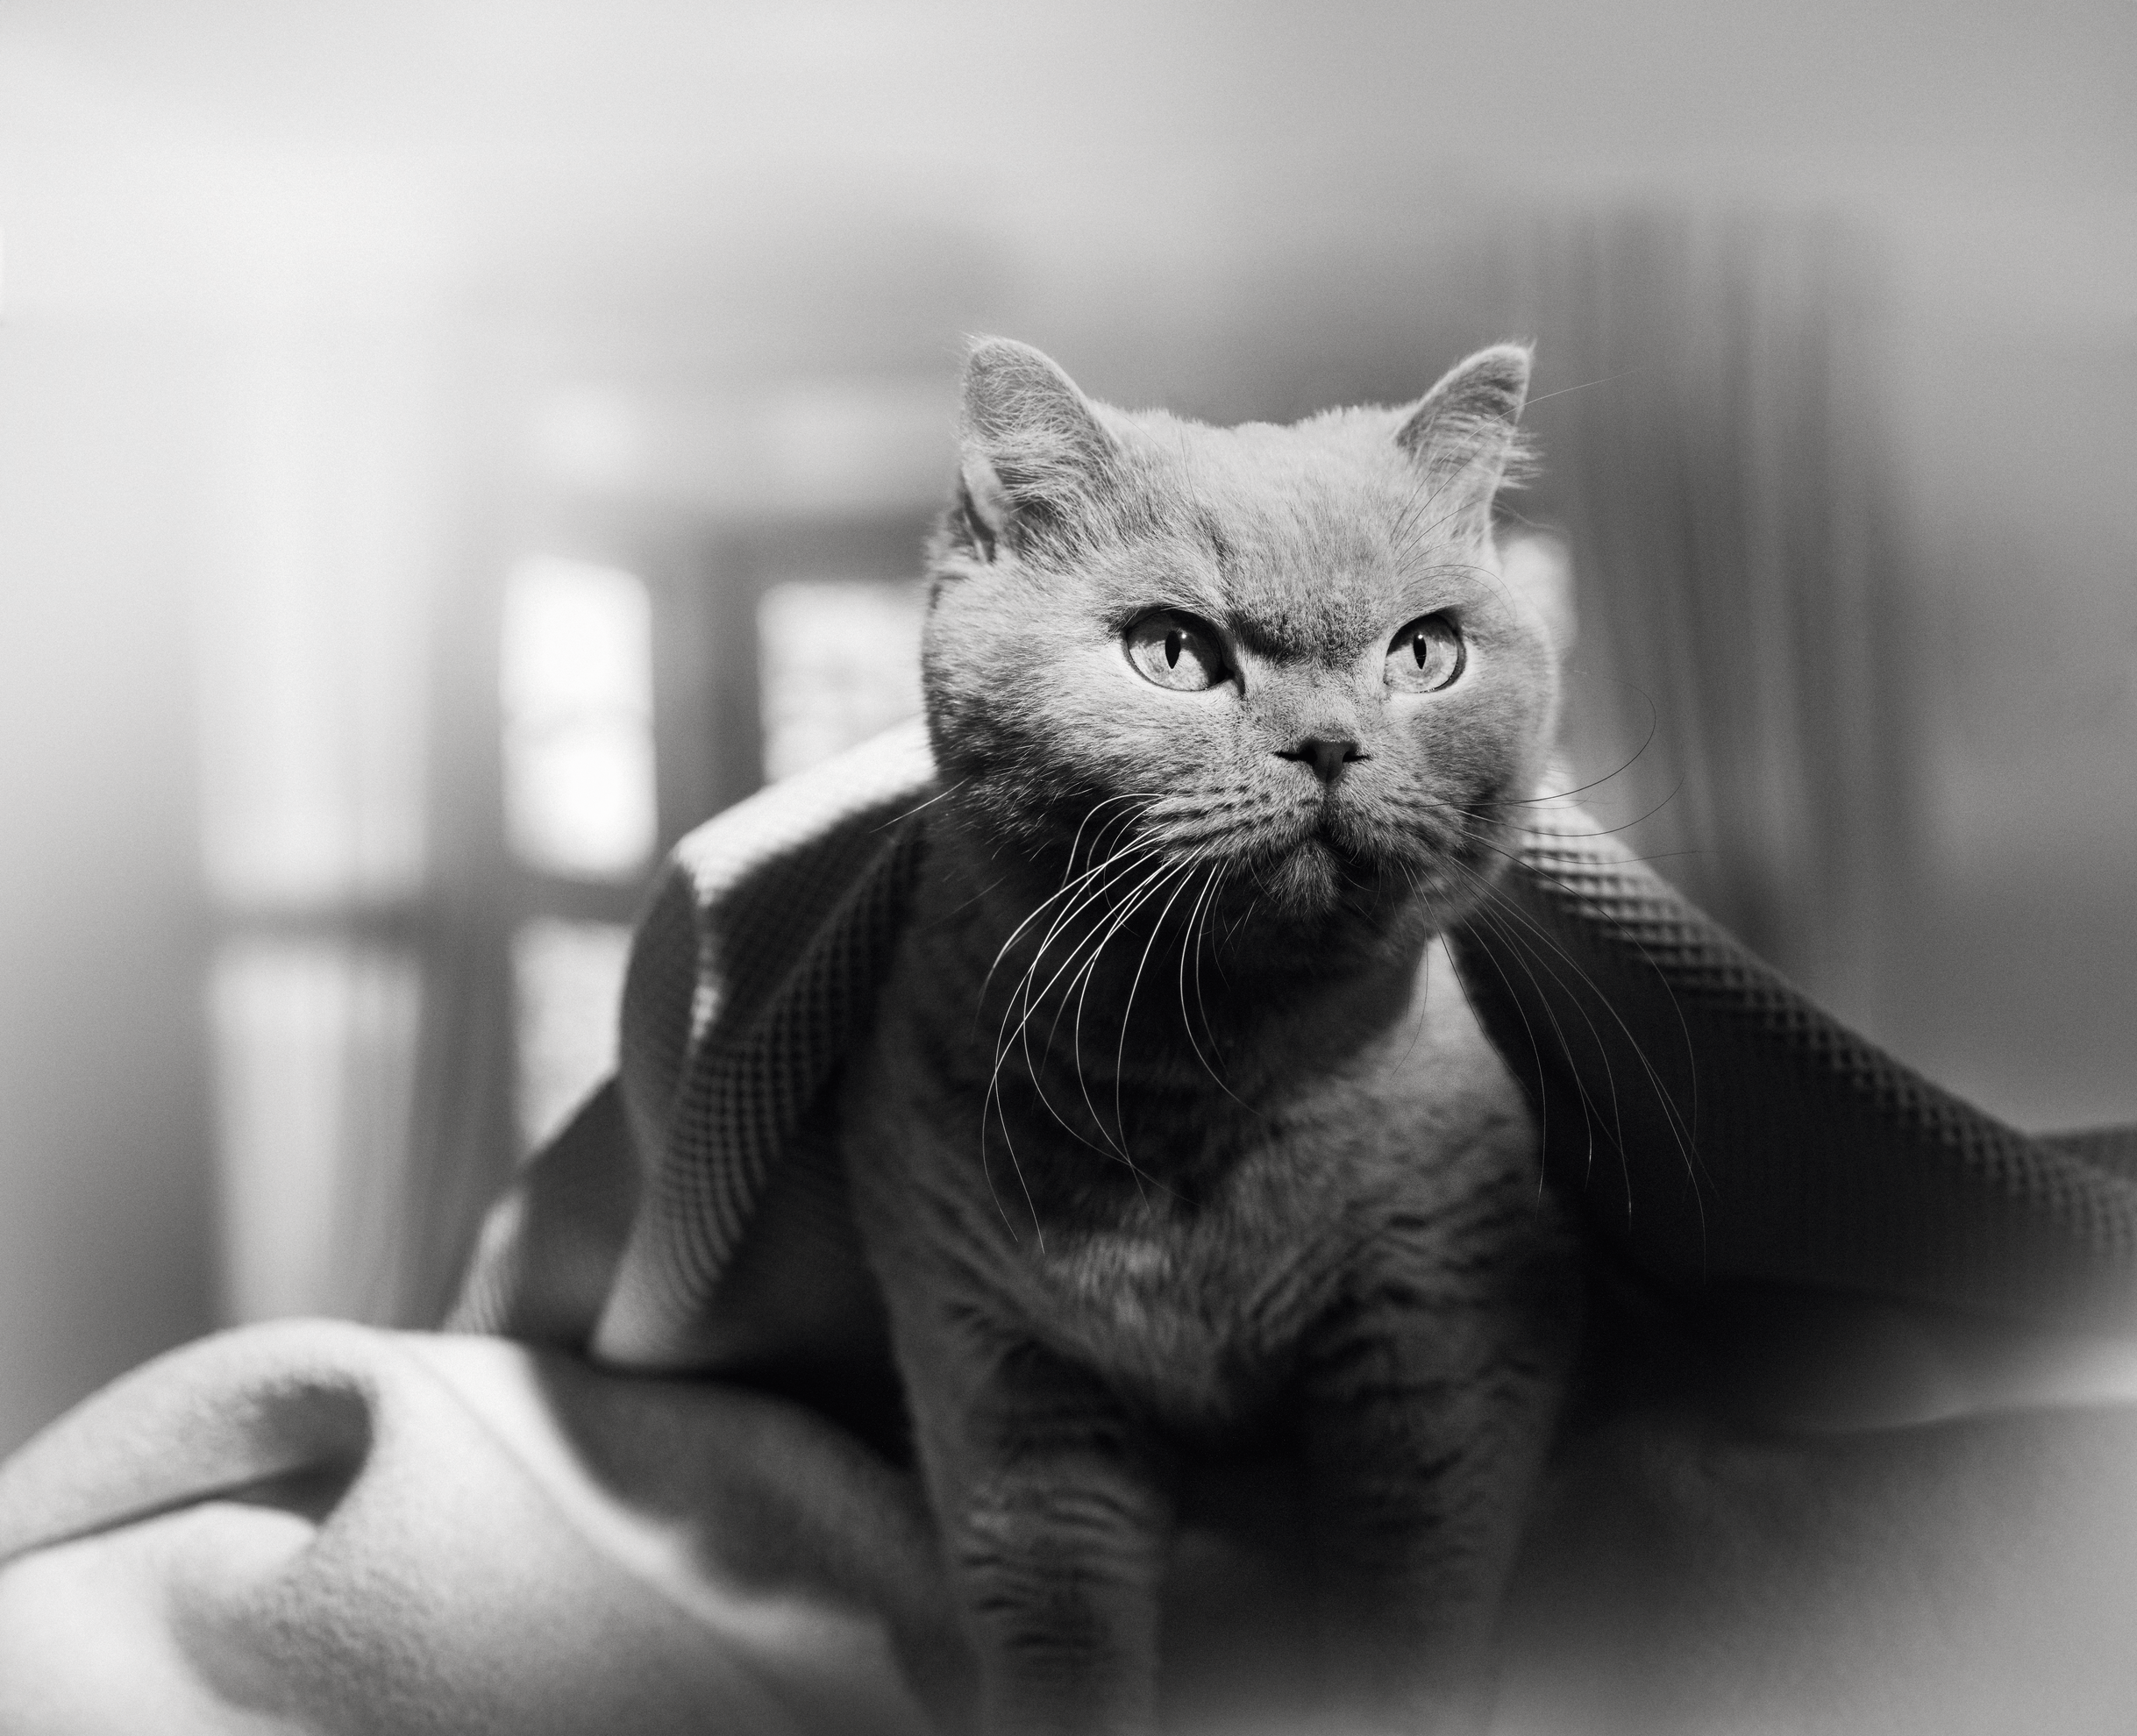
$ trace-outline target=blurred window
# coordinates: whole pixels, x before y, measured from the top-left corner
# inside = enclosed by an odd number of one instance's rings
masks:
[[[761,427],[757,457],[785,452],[777,478],[748,468],[745,449],[690,440],[691,423],[652,421],[638,438],[621,402],[600,426],[581,418],[577,454],[608,465],[542,474],[488,531],[498,553],[441,626],[438,769],[428,923],[420,938],[425,988],[413,1135],[401,1220],[416,1249],[402,1319],[433,1321],[451,1300],[480,1216],[512,1170],[554,1136],[614,1065],[632,919],[660,856],[685,834],[776,775],[787,774],[915,712],[922,588],[915,584],[941,467],[930,461],[922,499],[906,422],[834,446],[817,420],[791,452]],[[658,477],[609,473],[634,452],[666,466]],[[864,487],[859,458],[880,450],[898,464]]]
[[[523,562],[510,575],[504,599],[500,685],[503,719],[504,791],[509,838],[515,855],[528,867],[567,878],[598,881],[630,879],[645,865],[653,850],[657,829],[652,726],[651,607],[645,582],[627,572],[578,561],[545,557]]]
[[[621,995],[630,934],[628,924],[538,917],[520,924],[511,941],[511,972],[516,1013],[516,1110],[523,1149],[532,1150],[558,1130],[583,1098],[616,1065]]]
[[[635,886],[654,853],[658,830],[653,706],[652,602],[645,580],[618,567],[545,555],[519,562],[508,577],[502,609],[499,680],[506,836],[514,859],[538,878],[529,900],[537,911],[518,924],[510,940],[515,1114],[523,1150],[545,1141],[613,1065],[629,926],[620,921],[576,919],[550,911],[539,879]]]

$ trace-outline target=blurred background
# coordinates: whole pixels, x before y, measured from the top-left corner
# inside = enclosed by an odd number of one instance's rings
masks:
[[[1510,504],[1507,543],[1567,596],[1571,765],[1595,813],[1843,1015],[1940,1079],[2029,1128],[2137,1118],[2137,11],[2126,4],[721,4],[11,0],[0,11],[0,1449],[129,1363],[220,1322],[308,1311],[416,1323],[436,1318],[484,1199],[605,1066],[626,924],[658,853],[719,806],[914,709],[918,544],[946,481],[961,338],[999,331],[1049,348],[1095,396],[1234,421],[1416,395],[1470,346],[1534,336],[1544,476]]]

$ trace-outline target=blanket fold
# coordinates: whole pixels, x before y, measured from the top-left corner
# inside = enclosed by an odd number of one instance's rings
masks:
[[[506,1341],[293,1321],[224,1334],[161,1357],[84,1404],[0,1468],[0,1725],[11,1736],[506,1736],[719,1731],[729,1736],[912,1736],[954,1727],[970,1682],[915,1480],[807,1408],[722,1382],[619,1373]],[[1808,1394],[1786,1412],[1731,1421],[1678,1399],[1628,1410],[1568,1444],[1546,1491],[1510,1595],[1500,1699],[1502,1736],[1705,1736],[1717,1729],[2107,1736],[2125,1730],[2137,1685],[2130,1561],[2137,1556],[2137,1367],[2030,1343],[1967,1341],[1975,1370],[1930,1355],[1899,1315],[1870,1335],[1859,1307],[1806,1358],[1821,1370],[1862,1359],[1867,1397]],[[1310,1730],[1307,1617],[1281,1483],[1249,1466],[1197,1473],[1166,1586],[1163,1699],[1172,1736]]]
[[[723,1729],[755,1736],[821,1736],[863,1730],[916,1736],[928,1726],[906,1681],[932,1682],[959,1668],[915,1491],[858,1445],[795,1406],[740,1391],[611,1376],[502,1341],[387,1333],[337,1322],[299,1320],[211,1337],[151,1362],[76,1408],[0,1468],[0,1727],[15,1736],[73,1732],[699,1732],[713,1707]]]

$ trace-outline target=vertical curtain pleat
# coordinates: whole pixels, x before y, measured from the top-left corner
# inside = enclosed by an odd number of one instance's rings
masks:
[[[217,488],[209,506],[218,556],[196,597],[203,857],[220,928],[205,998],[216,1057],[224,1313],[234,1320],[312,1313],[393,1319],[406,1277],[400,1202],[410,1184],[411,1098],[424,999],[428,684],[438,507],[431,357],[420,329],[392,325],[289,330],[263,336],[232,354],[221,419],[209,432]]]
[[[1846,231],[1817,220],[1655,212],[1585,217],[1549,225],[1538,256],[1539,331],[1552,378],[1572,385],[1557,402],[1546,454],[1578,573],[1582,642],[1575,675],[1615,718],[1617,742],[1648,744],[1596,801],[1668,875],[1754,947],[1849,1016],[1874,1025],[1880,942],[1908,853],[1911,767],[1902,600],[1881,468],[1872,275],[1866,253]]]

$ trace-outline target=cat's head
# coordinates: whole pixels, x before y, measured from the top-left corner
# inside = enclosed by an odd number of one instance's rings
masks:
[[[1442,925],[1476,897],[1503,861],[1516,803],[1533,793],[1555,724],[1556,665],[1542,617],[1500,573],[1490,531],[1492,496],[1521,452],[1517,425],[1529,374],[1528,350],[1507,345],[1471,356],[1412,405],[1334,410],[1295,424],[1212,428],[1159,412],[1129,414],[1089,401],[1052,361],[1031,347],[990,338],[974,345],[965,373],[959,493],[935,541],[924,666],[930,736],[961,822],[1051,872],[1125,850],[1218,885],[1226,901],[1299,932]]]

